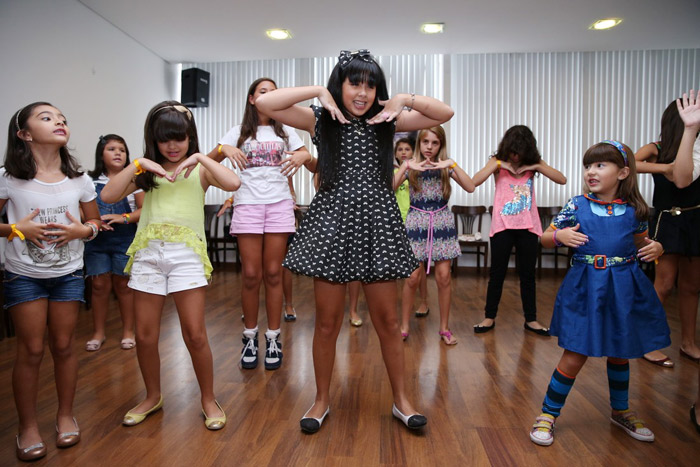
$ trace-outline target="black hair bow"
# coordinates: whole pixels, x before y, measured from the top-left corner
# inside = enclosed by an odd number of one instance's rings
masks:
[[[341,50],[340,54],[338,58],[340,67],[345,68],[350,62],[356,58],[360,58],[362,60],[366,62],[372,62],[375,60],[368,49],[361,49],[353,51],[345,50]]]

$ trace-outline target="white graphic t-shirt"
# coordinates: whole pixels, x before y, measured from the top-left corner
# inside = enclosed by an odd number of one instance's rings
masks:
[[[288,144],[285,145],[284,140],[276,135],[272,126],[258,126],[255,140],[249,137],[239,149],[246,155],[247,161],[246,169],[239,172],[241,186],[234,196],[234,206],[241,204],[270,204],[291,198],[287,179],[280,171],[280,162],[288,156],[284,151],[294,151],[305,145],[292,127],[284,125],[283,128],[288,137]],[[219,143],[236,147],[237,142],[240,135],[240,125],[229,130]]]
[[[4,168],[0,168],[0,199],[6,199],[7,214],[10,225],[16,223],[31,213],[34,209],[39,208],[39,213],[33,220],[38,223],[58,223],[67,225],[71,223],[66,215],[67,211],[80,222],[80,202],[88,202],[96,199],[96,192],[92,180],[87,174],[71,179],[67,177],[57,183],[47,183],[36,180],[20,180],[7,175]],[[83,268],[83,243],[80,238],[60,247],[43,241],[43,249],[30,242],[16,237],[7,244],[5,264],[5,269],[13,273],[35,278],[48,278],[59,277]]]

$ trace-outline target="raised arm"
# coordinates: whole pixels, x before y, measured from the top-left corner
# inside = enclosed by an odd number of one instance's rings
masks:
[[[409,164],[409,160],[405,160],[399,167],[397,171],[394,173],[393,184],[393,189],[395,192],[402,183],[405,179],[406,173],[408,169]]]
[[[566,176],[564,176],[562,172],[548,165],[544,160],[539,160],[541,161],[532,168],[537,171],[554,182],[558,184],[562,185],[566,184],[567,180]]]
[[[322,105],[330,112],[333,118],[337,118],[342,122],[347,122],[335,103],[327,89],[322,86],[305,86],[301,87],[282,88],[260,95],[255,102],[257,110],[270,118],[314,135],[315,117],[311,108],[298,106],[296,104],[311,99],[318,98]]]
[[[159,176],[164,177],[167,175],[165,170],[157,163],[151,160],[144,158],[138,158],[122,170],[115,176],[110,179],[103,189],[100,195],[101,199],[106,203],[114,203],[122,199],[137,189],[135,182],[136,173],[139,169],[136,165],[138,163],[143,171],[149,171]]]
[[[460,168],[454,160],[450,159],[445,159],[434,164],[431,168],[438,169],[446,168],[451,170],[451,178],[457,182],[463,189],[469,193],[474,192],[476,186],[471,178],[464,170]]]
[[[658,155],[658,149],[655,143],[650,143],[641,147],[635,154],[636,168],[638,173],[651,173],[649,174],[659,173],[664,175],[671,179],[672,179],[673,167],[674,164],[662,164],[656,162]]]
[[[499,169],[498,161],[495,157],[491,157],[487,162],[485,166],[472,177],[472,180],[476,188],[482,184],[493,174]]]
[[[396,119],[396,131],[414,131],[439,125],[451,119],[454,114],[452,108],[443,102],[431,97],[409,94],[397,94],[388,101],[380,101],[380,104],[384,105],[384,110],[369,120],[368,123],[373,124],[389,121]],[[406,108],[411,109],[410,111],[404,109]]]
[[[700,129],[700,99],[696,99],[695,92],[691,89],[690,96],[684,92],[683,98],[677,100],[678,111],[684,123],[685,128],[675,161],[673,172],[674,183],[680,188],[688,187],[693,181],[694,176],[693,145],[699,146],[696,142],[698,132]]]
[[[189,157],[177,167],[171,178],[175,179],[182,170],[187,170],[186,178],[197,163],[201,164],[200,173],[200,180],[205,191],[212,185],[225,191],[235,191],[240,187],[241,183],[240,179],[235,172],[227,167],[200,153],[195,153]]]

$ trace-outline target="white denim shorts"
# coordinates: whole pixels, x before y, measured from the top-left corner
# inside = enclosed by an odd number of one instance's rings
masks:
[[[175,243],[156,240],[150,240],[147,247],[136,252],[132,266],[128,286],[135,290],[164,296],[176,292],[202,287],[208,284],[200,256],[184,243]]]

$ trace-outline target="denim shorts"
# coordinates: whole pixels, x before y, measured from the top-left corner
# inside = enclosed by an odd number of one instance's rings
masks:
[[[96,239],[85,244],[84,257],[85,271],[87,276],[94,276],[109,273],[120,275],[126,275],[124,269],[129,259],[126,253],[135,236],[129,232],[124,233],[107,231],[108,232],[101,232]],[[117,228],[123,228],[129,226],[117,226]]]
[[[87,276],[95,276],[107,273],[110,273],[118,275],[127,275],[124,270],[129,259],[129,257],[123,253],[116,252],[112,253],[106,252],[92,252],[84,254],[84,261]]]
[[[39,299],[46,298],[50,301],[77,301],[84,302],[84,278],[82,270],[77,270],[72,273],[57,277],[40,279],[17,274],[8,271],[4,271],[4,308],[7,309],[22,303]]]

